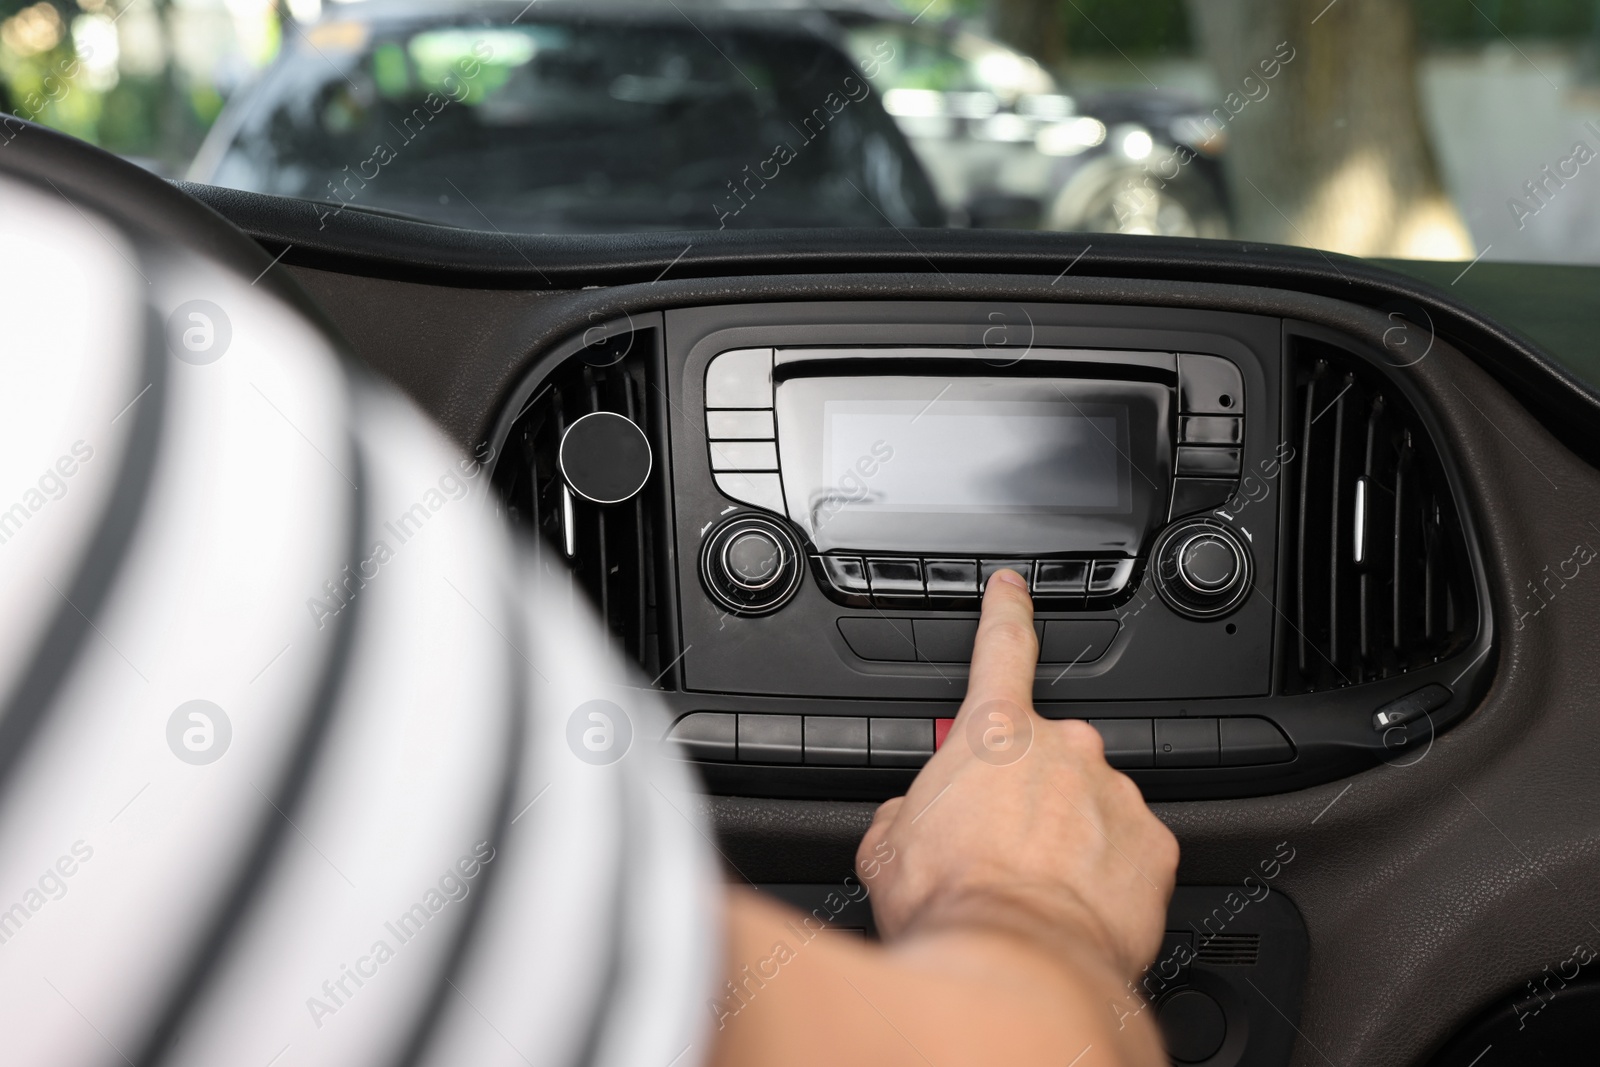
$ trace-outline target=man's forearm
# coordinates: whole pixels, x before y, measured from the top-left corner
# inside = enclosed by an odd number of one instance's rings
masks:
[[[1064,1065],[1154,1065],[1166,1062],[1147,1012],[1130,1016],[1115,1009],[1127,999],[1124,984],[1087,940],[1078,951],[1058,937],[1034,944],[1022,928],[955,923],[929,926],[885,947],[828,931],[806,940],[796,912],[747,890],[735,889],[729,893],[728,989],[710,1006],[718,1067],[850,1065],[865,1067],[952,1067],[959,1064]]]

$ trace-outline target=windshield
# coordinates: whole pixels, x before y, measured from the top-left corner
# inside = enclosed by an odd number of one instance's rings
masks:
[[[804,227],[992,227],[1261,240],[1396,260],[1600,263],[1600,6],[1589,0],[1069,0],[748,0],[478,0],[470,3],[292,0],[0,0],[0,107],[99,143],[169,176],[310,200],[326,224],[347,209],[395,212],[443,224],[533,234]]]

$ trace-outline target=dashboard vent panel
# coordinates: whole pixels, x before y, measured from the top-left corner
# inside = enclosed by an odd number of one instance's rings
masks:
[[[658,330],[641,329],[594,342],[561,364],[538,384],[514,422],[496,470],[496,487],[512,524],[538,533],[545,561],[564,561],[628,656],[654,679],[661,673],[664,556],[665,528],[663,457],[666,453],[665,420],[653,399],[662,396],[657,383],[661,357]],[[582,416],[602,410],[626,416],[644,430],[656,459],[648,484],[634,499],[615,505],[593,504],[567,489],[557,460],[565,429]]]
[[[1441,660],[1464,647],[1474,637],[1476,610],[1472,573],[1459,518],[1436,447],[1427,429],[1399,388],[1374,366],[1334,346],[1304,337],[1293,340],[1289,367],[1294,388],[1284,422],[1296,456],[1285,465],[1287,579],[1282,608],[1289,625],[1282,675],[1284,692],[1322,691],[1392,677]]]

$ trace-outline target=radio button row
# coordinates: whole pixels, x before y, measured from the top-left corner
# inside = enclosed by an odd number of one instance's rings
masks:
[[[902,557],[867,558],[827,554],[816,557],[827,580],[836,592],[849,597],[870,596],[887,606],[903,605],[908,599],[925,595],[936,600],[976,599],[986,585],[988,578],[1001,569],[1012,569],[1022,576],[1037,597],[1111,597],[1123,591],[1132,575],[1135,561],[1128,558],[1105,560],[961,560]]]
[[[950,719],[798,715],[761,713],[693,712],[678,720],[667,734],[688,758],[702,761],[827,766],[921,768],[941,741],[936,724],[947,729]],[[1120,769],[1248,767],[1286,763],[1295,759],[1295,748],[1272,721],[1260,717],[1101,718],[1087,721],[1102,734],[1107,762]]]
[[[773,404],[773,348],[758,348],[724,352],[713,359],[707,367],[705,383],[705,408],[771,408]]]

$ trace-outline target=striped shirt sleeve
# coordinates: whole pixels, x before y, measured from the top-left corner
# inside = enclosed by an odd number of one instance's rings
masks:
[[[0,393],[0,589],[10,621],[0,636],[0,996],[5,1005],[8,1064],[302,1064],[694,1064],[708,1058],[705,1004],[719,961],[719,881],[686,766],[660,749],[666,722],[649,689],[614,656],[564,571],[513,540],[493,514],[484,467],[459,453],[398,393],[351,366],[317,328],[250,281],[73,205],[49,189],[0,177],[0,292],[7,293],[5,387]]]

